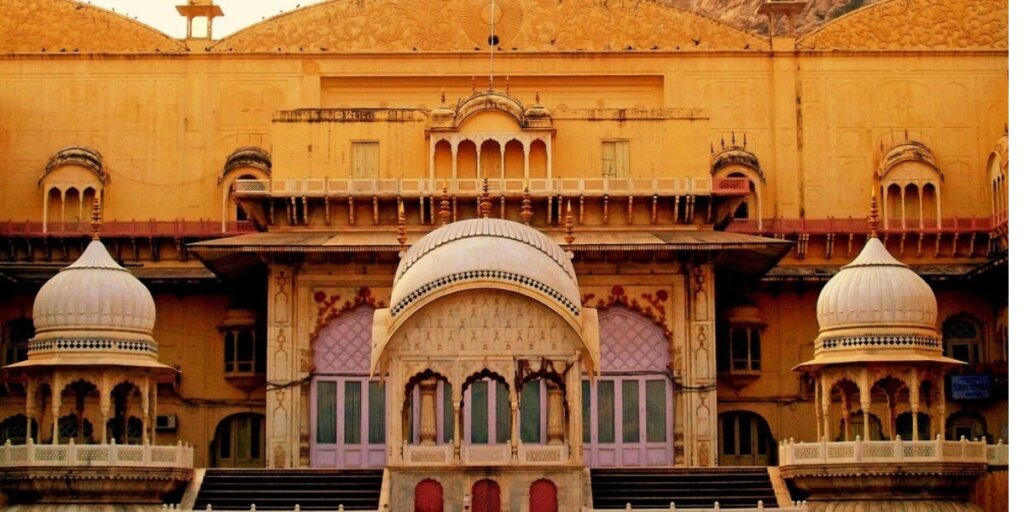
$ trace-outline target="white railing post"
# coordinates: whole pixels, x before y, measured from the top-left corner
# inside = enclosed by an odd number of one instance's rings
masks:
[[[896,435],[894,441],[894,458],[899,461],[903,459],[903,452],[902,447],[903,443],[900,435]]]
[[[764,509],[764,505],[763,500],[758,500],[757,505],[757,510],[759,511],[763,511]]]
[[[855,438],[854,451],[854,461],[859,463],[862,459],[862,443],[861,438],[858,434]]]
[[[967,444],[967,440],[965,436],[961,436],[960,441],[960,460],[966,460],[966,455],[967,451],[966,448]]]
[[[68,466],[69,465],[73,466],[78,465],[77,458],[77,450],[74,438],[70,438],[67,447],[67,456],[68,458],[66,462]]]
[[[30,435],[27,440],[26,453],[26,465],[32,465],[35,457],[35,444]]]

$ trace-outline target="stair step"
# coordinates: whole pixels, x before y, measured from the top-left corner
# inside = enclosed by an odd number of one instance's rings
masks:
[[[196,508],[202,511],[208,504],[217,510],[249,510],[253,504],[259,509],[291,510],[296,504],[303,510],[337,510],[339,504],[344,506],[346,510],[377,510],[384,471],[378,470],[272,470],[250,469],[212,469],[207,471],[196,500]]]
[[[777,507],[777,502],[766,467],[750,468],[703,468],[697,469],[681,468],[591,469],[594,508],[624,508],[627,503],[636,509],[653,508],[667,508],[673,501],[677,508],[711,508],[716,501],[721,508],[755,507],[760,500],[766,507]]]

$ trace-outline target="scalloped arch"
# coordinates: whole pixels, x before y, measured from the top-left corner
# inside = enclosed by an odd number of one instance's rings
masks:
[[[1009,15],[1007,0],[886,0],[851,12],[828,23],[797,41],[797,48],[805,50],[844,49],[863,50],[983,49],[1008,50]]]
[[[479,20],[465,15],[463,7],[474,0],[405,0],[398,2],[383,0],[333,0],[285,13],[243,30],[218,42],[211,50],[218,52],[267,52],[278,53],[456,51],[470,52],[483,50],[480,43],[473,40]],[[768,39],[693,12],[650,0],[497,0],[503,12],[522,12],[522,21],[499,41],[501,49],[523,51],[726,50],[768,50]]]
[[[185,45],[149,26],[113,12],[71,0],[19,0],[0,2],[0,53],[155,53],[182,53],[186,51]]]

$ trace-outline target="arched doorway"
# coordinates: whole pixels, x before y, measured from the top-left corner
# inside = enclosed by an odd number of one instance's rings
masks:
[[[373,307],[361,306],[343,314],[322,329],[313,345],[315,370],[310,392],[311,406],[311,466],[316,467],[348,467],[352,468],[381,467],[385,462],[385,399],[386,383],[370,379],[369,372]]]
[[[529,512],[558,512],[557,488],[555,484],[549,480],[543,479],[532,483],[530,489],[530,503]]]
[[[485,371],[479,378],[472,379],[463,385],[463,430],[467,444],[505,444],[511,439],[511,415],[508,384],[500,377]]]
[[[501,512],[500,486],[493,480],[486,479],[477,481],[473,486],[472,491],[472,512]]]
[[[443,487],[438,481],[431,479],[426,479],[421,481],[416,485],[414,493],[414,512],[443,512]]]
[[[212,448],[211,462],[213,467],[230,468],[261,468],[265,466],[264,433],[265,420],[263,415],[254,413],[242,413],[227,417],[218,424]]]
[[[719,420],[719,461],[722,466],[767,466],[775,463],[775,442],[771,434],[769,426],[761,416],[755,413],[742,411],[735,411],[721,414]]]
[[[584,459],[589,466],[664,466],[673,464],[672,430],[672,386],[665,372],[669,366],[668,341],[662,329],[647,317],[623,307],[613,307],[599,311],[602,375],[594,390],[587,379],[582,382]]]

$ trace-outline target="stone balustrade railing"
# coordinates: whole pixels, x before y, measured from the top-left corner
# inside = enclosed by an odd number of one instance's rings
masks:
[[[807,510],[806,503],[798,503],[793,506],[773,508],[765,508],[760,501],[757,507],[753,508],[732,508],[726,509],[730,512],[759,512],[767,510],[774,512],[804,512]],[[277,509],[259,508],[254,505],[249,508],[250,512],[301,512],[301,508],[298,504],[294,508],[284,509]],[[580,512],[624,512],[633,511],[632,507],[627,505],[625,509],[590,509],[583,507]],[[716,502],[714,508],[686,508],[686,512],[719,512],[721,509]],[[642,509],[646,512],[674,512],[678,509],[672,503],[669,508],[661,509]],[[173,505],[164,505],[161,510],[168,511],[181,511]],[[209,512],[218,512],[218,510],[209,505],[203,510]],[[344,512],[345,508],[339,504],[337,511]],[[387,508],[378,510],[378,512],[385,512]],[[685,510],[681,508],[677,510]]]
[[[402,452],[404,463],[414,465],[450,465],[456,462],[466,466],[525,465],[553,465],[564,464],[569,461],[568,447],[564,445],[519,444],[517,456],[513,457],[510,443],[483,445],[463,444],[460,450],[460,455],[456,461],[452,444],[438,445],[416,445],[404,444]]]
[[[779,466],[863,463],[919,462],[962,462],[983,463],[995,465],[1008,465],[1008,445],[1003,444],[1001,440],[995,445],[989,445],[984,441],[972,441],[962,438],[958,441],[949,441],[938,438],[933,440],[913,441],[903,441],[898,436],[893,441],[861,441],[859,437],[855,441],[843,442],[830,442],[824,441],[807,443],[782,440],[779,446]]]
[[[25,445],[12,445],[9,440],[0,447],[0,467],[22,467],[57,466],[61,467],[90,466],[169,468],[178,468],[191,469],[194,465],[194,448],[179,441],[177,445],[165,446],[147,445],[124,445],[112,444],[98,445],[92,444],[76,445],[73,441],[67,444],[34,444],[30,438]]]
[[[807,507],[805,502],[798,502],[791,506],[787,506],[774,508],[766,508],[760,500],[757,507],[749,508],[731,508],[725,509],[731,512],[758,512],[768,510],[775,512],[805,512]],[[669,508],[655,509],[643,508],[643,512],[674,512],[677,510],[684,510],[687,512],[717,512],[722,510],[717,501],[712,508],[677,508],[673,501]],[[626,508],[621,508],[609,509],[605,508],[599,509],[589,509],[584,506],[580,512],[629,512],[634,510],[628,503]]]
[[[678,177],[674,178],[604,178],[498,179],[488,180],[491,196],[519,196],[528,186],[531,195],[538,197],[557,196],[622,196],[745,195],[750,193],[749,179],[743,178]],[[241,195],[270,196],[357,197],[409,197],[439,195],[445,187],[453,197],[476,197],[482,192],[483,180],[477,179],[444,180],[417,179],[320,179],[239,179],[234,184],[235,193]]]

